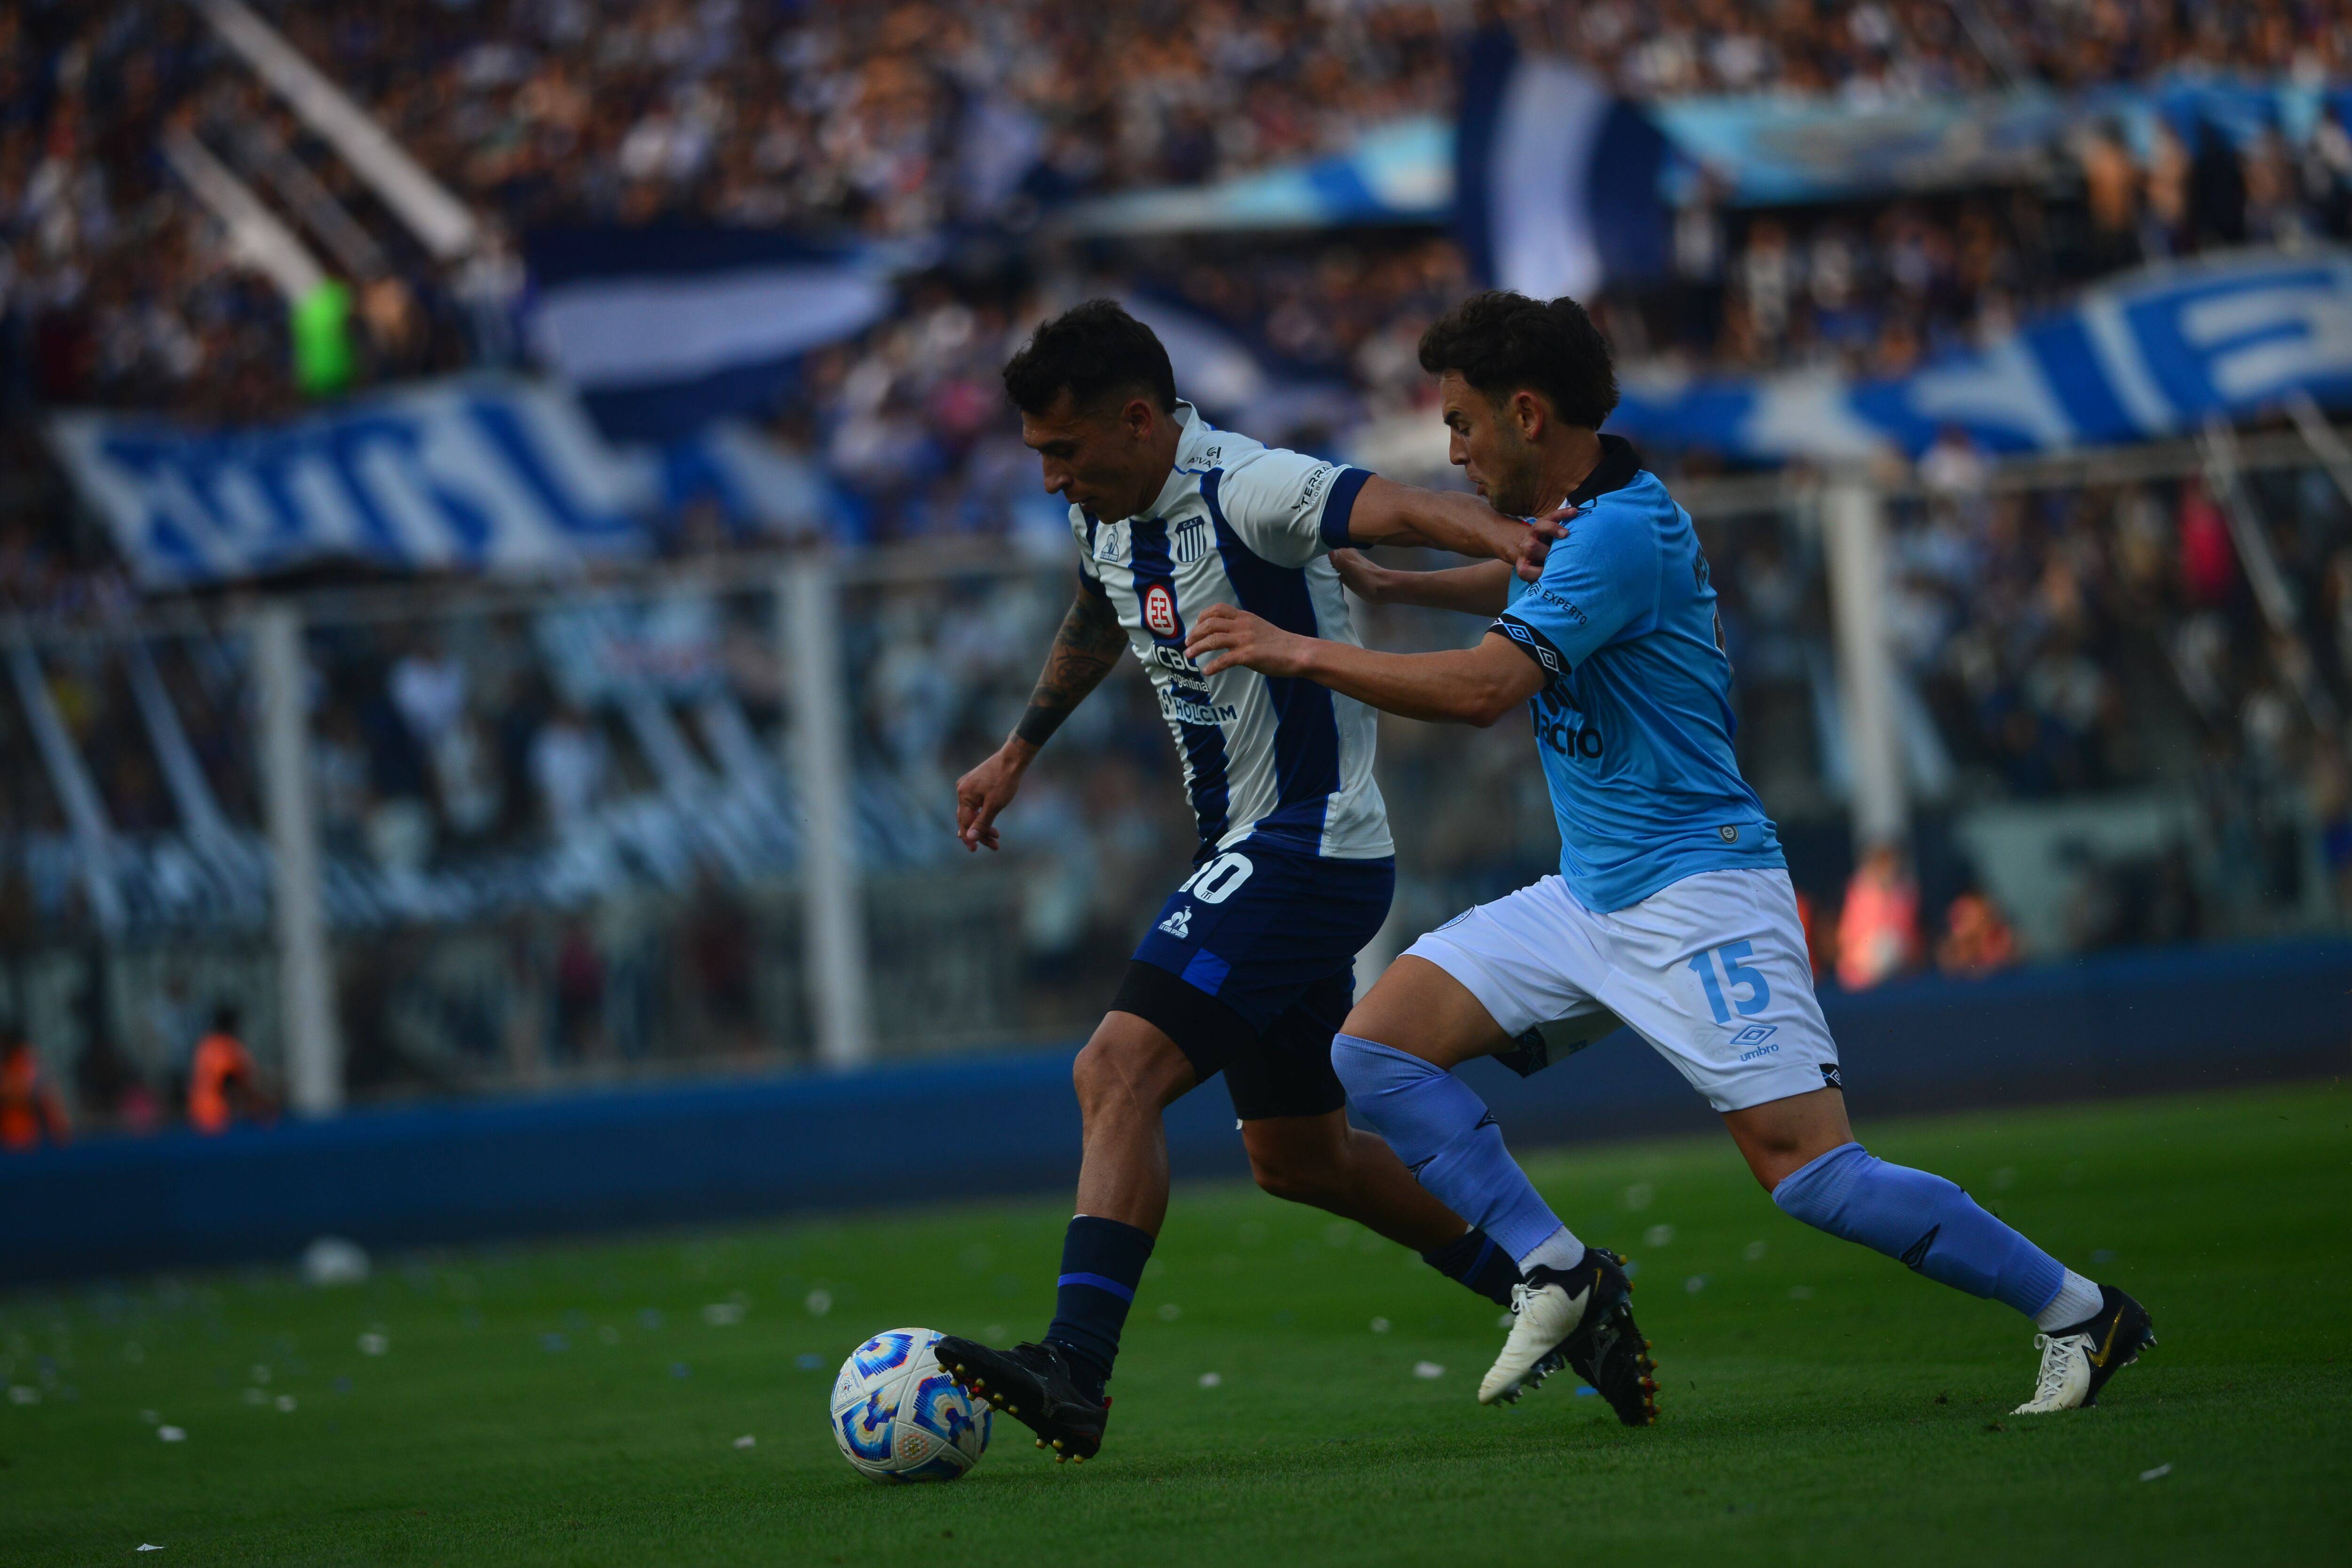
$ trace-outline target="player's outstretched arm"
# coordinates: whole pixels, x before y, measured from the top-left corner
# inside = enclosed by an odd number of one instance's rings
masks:
[[[1424,490],[1374,476],[1368,478],[1354,500],[1348,521],[1349,540],[1359,546],[1383,544],[1422,545],[1449,550],[1460,554],[1505,562],[1528,582],[1538,579],[1551,542],[1566,534],[1556,515],[1530,522],[1499,514],[1476,497],[1464,493]]]
[[[1511,566],[1499,561],[1480,562],[1475,565],[1433,571],[1398,571],[1380,566],[1356,550],[1334,550],[1328,556],[1345,585],[1367,603],[1417,605],[1488,616],[1498,615],[1507,606]]]
[[[958,836],[969,851],[1000,848],[995,819],[1013,801],[1025,771],[1055,731],[1115,666],[1126,647],[1126,635],[1107,595],[1084,584],[1057,633],[1023,718],[998,751],[959,780],[957,789]]]
[[[1545,672],[1500,634],[1489,634],[1475,647],[1464,650],[1415,654],[1387,653],[1283,631],[1262,618],[1229,605],[1218,605],[1202,613],[1194,622],[1185,650],[1210,675],[1238,665],[1270,676],[1307,679],[1385,711],[1424,721],[1488,726],[1541,689]]]

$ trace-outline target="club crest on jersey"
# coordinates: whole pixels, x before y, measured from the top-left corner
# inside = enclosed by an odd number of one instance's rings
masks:
[[[1142,612],[1146,626],[1158,637],[1173,637],[1179,628],[1173,595],[1164,584],[1153,584],[1146,591],[1142,598]]]
[[[1199,561],[1206,554],[1209,547],[1210,531],[1206,517],[1194,517],[1181,522],[1171,536],[1171,555],[1177,563],[1188,564]]]

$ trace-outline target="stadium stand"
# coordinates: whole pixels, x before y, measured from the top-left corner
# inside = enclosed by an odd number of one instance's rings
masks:
[[[866,846],[881,919],[966,943],[950,991],[907,997],[882,1032],[899,1049],[944,1011],[971,1025],[952,1044],[1058,1037],[1098,1005],[1144,897],[1184,854],[1159,721],[1138,683],[1105,690],[1039,768],[1003,879],[957,876],[937,832],[953,776],[1010,722],[1066,593],[1066,531],[1001,402],[995,367],[1041,315],[1101,289],[1165,312],[1251,370],[1211,411],[1268,437],[1340,455],[1383,424],[1428,419],[1418,331],[1472,283],[1462,249],[1432,224],[1074,240],[1053,222],[1081,199],[1217,182],[1342,153],[1383,125],[1454,112],[1454,54],[1503,14],[1643,104],[1814,95],[1858,110],[1994,94],[2140,92],[2227,80],[2302,94],[2305,110],[2240,136],[2121,99],[2045,147],[2034,176],[1751,205],[1702,170],[1675,208],[1670,273],[1595,300],[1631,374],[1908,374],[2145,264],[2260,245],[2296,253],[2344,238],[2352,220],[2352,142],[2325,87],[2346,77],[2352,7],[2098,3],[1470,5],[761,5],[728,0],[412,0],[356,9],[271,0],[257,9],[486,221],[488,243],[448,268],[189,5],[33,2],[0,17],[0,606],[61,637],[116,624],[140,604],[124,560],[69,490],[39,431],[57,407],[163,411],[215,429],[308,410],[287,300],[239,255],[163,149],[183,133],[288,208],[352,284],[351,391],[534,363],[517,319],[530,237],[561,226],[726,226],[802,232],[902,258],[886,318],[807,356],[762,431],[824,470],[835,537],[874,556],[947,563],[852,588],[846,612]],[[1938,440],[1891,509],[1897,643],[1919,816],[1917,963],[1937,948],[1957,900],[2009,921],[2026,956],[2338,929],[2352,916],[2352,787],[2338,716],[2352,711],[2352,509],[2316,459],[2244,476],[2294,611],[2282,624],[2241,566],[2226,499],[2198,464],[2016,484],[1958,432]],[[355,1089],[402,1094],[805,1055],[790,911],[759,885],[690,875],[647,900],[481,902],[445,927],[383,915],[390,888],[551,858],[582,820],[636,813],[663,786],[661,731],[611,694],[570,687],[558,606],[525,596],[452,616],[402,600],[314,629],[313,764],[335,898],[380,911],[345,980]],[[16,688],[0,928],[82,1046],[77,1109],[102,1125],[170,1092],[215,1000],[247,996],[267,1056],[260,941],[106,952],[69,864],[68,805],[36,761]],[[1801,886],[1832,912],[1853,875],[1821,540],[1794,508],[1726,503],[1700,516],[1742,685],[1744,763],[1789,833]],[[165,837],[184,815],[149,712],[159,690],[222,813],[248,826],[263,815],[241,657],[216,637],[158,638],[147,675],[91,642],[51,656],[45,684],[116,832]],[[1414,803],[1398,925],[1419,929],[1543,866],[1552,830],[1515,735],[1443,738],[1395,725],[1381,738],[1391,795]],[[681,709],[719,686],[764,747],[787,707],[755,595],[714,595],[682,633],[698,664],[665,694]],[[689,497],[655,520],[667,570],[770,559],[779,534]],[[1680,484],[1738,483],[1746,467],[1698,445],[1651,454]],[[1411,611],[1373,611],[1371,637],[1432,647],[1462,630]],[[659,592],[628,601],[657,644]]]

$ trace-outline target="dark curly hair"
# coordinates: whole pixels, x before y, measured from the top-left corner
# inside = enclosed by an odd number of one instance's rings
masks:
[[[1548,399],[1556,416],[1570,425],[1597,429],[1617,405],[1619,395],[1610,348],[1583,306],[1566,296],[1548,302],[1507,291],[1485,291],[1467,298],[1431,325],[1419,341],[1419,362],[1432,375],[1455,371],[1487,398],[1498,402],[1523,388]]]
[[[1090,408],[1114,394],[1140,392],[1155,397],[1161,411],[1173,413],[1177,401],[1172,371],[1167,352],[1151,330],[1111,299],[1095,299],[1040,324],[1029,341],[1003,368],[1003,379],[1013,402],[1025,414],[1043,416],[1066,388],[1077,407]]]

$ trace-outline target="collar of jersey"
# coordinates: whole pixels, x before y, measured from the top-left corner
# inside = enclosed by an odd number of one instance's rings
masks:
[[[1632,483],[1642,470],[1641,460],[1632,444],[1623,437],[1603,433],[1599,437],[1601,447],[1601,460],[1580,485],[1569,495],[1565,504],[1580,508],[1605,493],[1622,489]]]
[[[1181,435],[1173,469],[1154,500],[1148,516],[1161,517],[1181,501],[1187,491],[1187,479],[1208,469],[1197,458],[1206,443],[1205,437],[1215,433],[1215,427],[1204,419],[1194,405],[1180,398],[1174,416],[1180,426]]]

